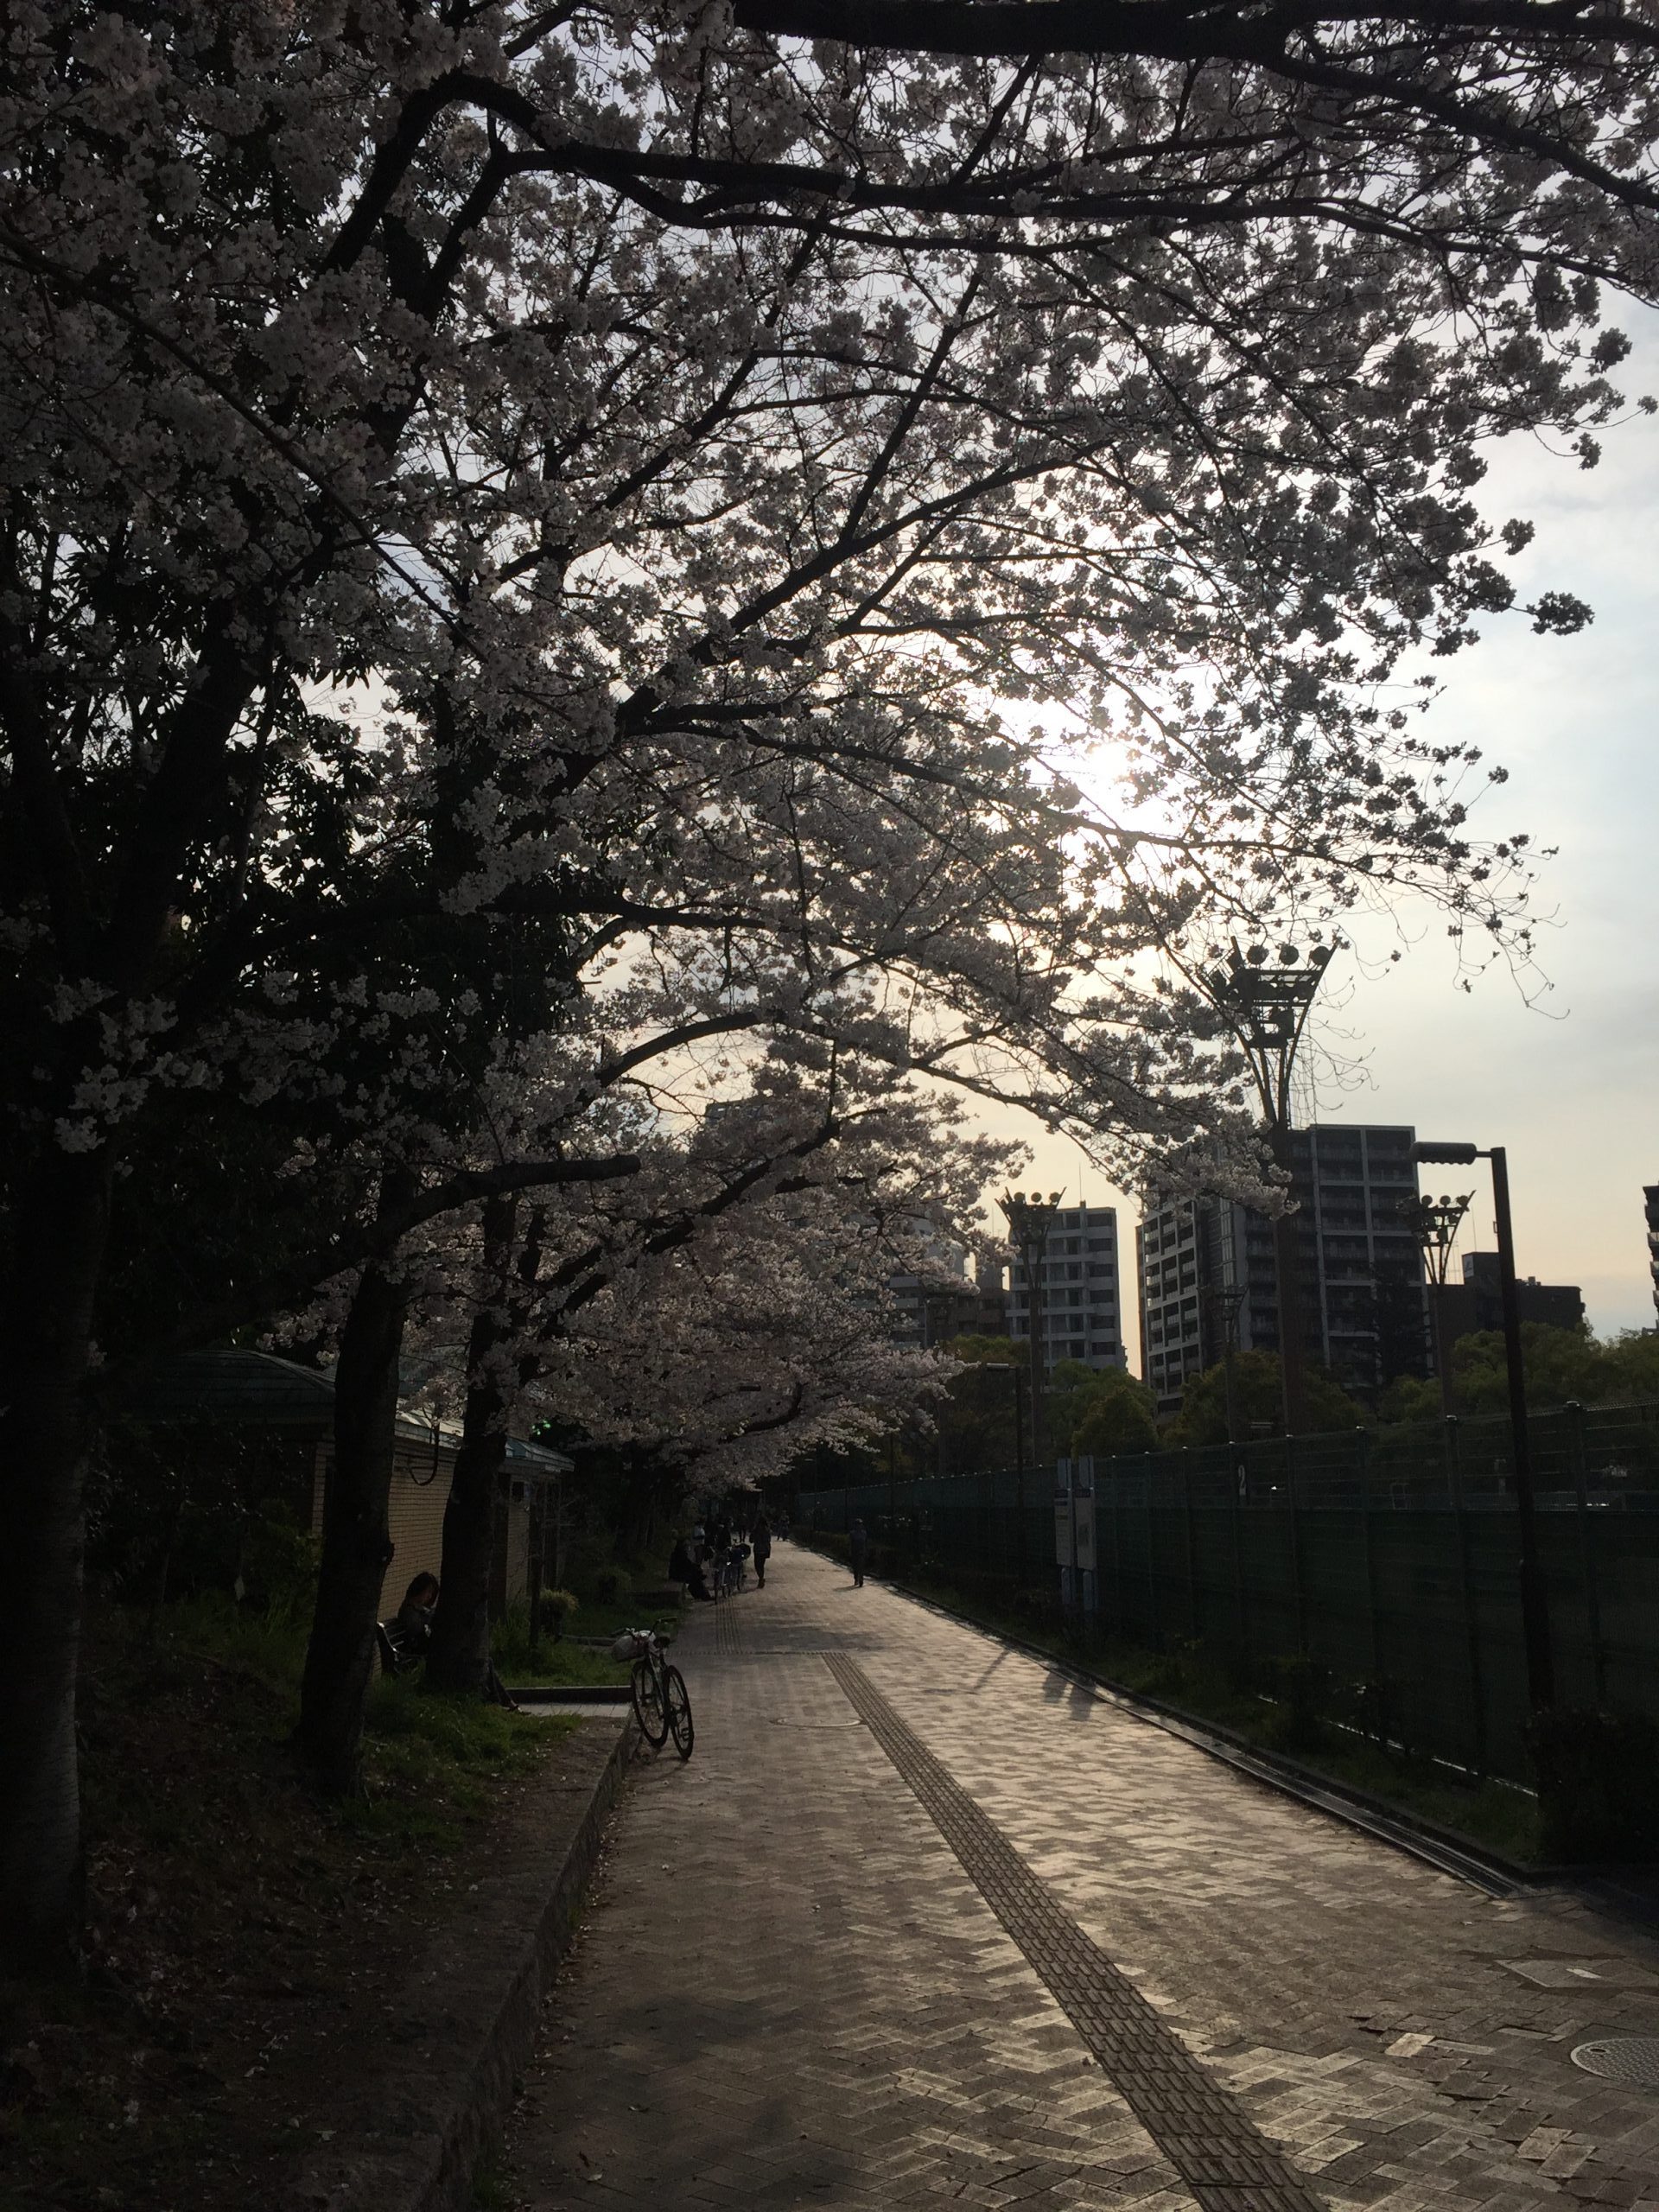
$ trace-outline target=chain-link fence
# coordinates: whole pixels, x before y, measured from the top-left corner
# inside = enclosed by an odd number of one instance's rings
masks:
[[[1529,1770],[1521,1735],[1527,1709],[1510,1422],[1499,1415],[1115,1458],[1094,1465],[1095,1596],[1103,1631],[1159,1648],[1191,1638],[1254,1676],[1287,1659],[1306,1662],[1391,1739],[1483,1772],[1524,1780]],[[1659,1714],[1659,1403],[1537,1414],[1529,1421],[1538,1521],[1560,1703]],[[855,1516],[904,1557],[1005,1582],[1010,1590],[1055,1587],[1057,1572],[1052,1475],[1005,1471],[965,1477],[890,1481],[802,1493],[799,1508],[809,1528],[843,1534]]]

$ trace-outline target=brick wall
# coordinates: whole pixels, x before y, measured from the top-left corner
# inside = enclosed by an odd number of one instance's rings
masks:
[[[447,1446],[438,1451],[435,1475],[430,1447],[397,1450],[389,1499],[389,1529],[395,1553],[383,1582],[378,1613],[384,1619],[395,1613],[411,1580],[423,1571],[441,1575],[442,1521],[450,1491],[454,1454]],[[498,1517],[491,1597],[493,1610],[523,1601],[527,1594],[529,1516],[523,1484],[514,1483],[511,1504]],[[321,1533],[325,1472],[333,1446],[319,1442],[312,1469],[312,1529],[315,1535]]]

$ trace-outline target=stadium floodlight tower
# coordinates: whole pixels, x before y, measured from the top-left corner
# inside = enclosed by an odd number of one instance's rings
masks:
[[[1297,1056],[1311,1008],[1335,950],[1328,944],[1239,947],[1236,940],[1226,960],[1201,978],[1205,993],[1227,1021],[1249,1062],[1274,1164],[1289,1174],[1293,1080]],[[1297,1223],[1294,1212],[1284,1212],[1273,1222],[1284,1417],[1287,1434],[1305,1427],[1305,1352],[1300,1308]]]
[[[1483,1158],[1489,1161],[1492,1182],[1511,1431],[1512,1465],[1520,1551],[1520,1585],[1529,1702],[1535,1711],[1548,1707],[1555,1700],[1553,1646],[1547,1592],[1538,1546],[1506,1147],[1479,1149],[1471,1142],[1416,1142],[1412,1150],[1415,1162],[1468,1166]]]
[[[1450,1371],[1442,1295],[1446,1287],[1453,1244],[1472,1198],[1472,1192],[1457,1196],[1443,1195],[1438,1199],[1426,1194],[1401,1201],[1396,1210],[1420,1247],[1428,1272],[1432,1337],[1435,1369],[1439,1380],[1443,1414],[1452,1413]]]

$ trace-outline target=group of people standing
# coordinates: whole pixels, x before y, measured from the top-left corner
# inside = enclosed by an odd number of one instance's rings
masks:
[[[744,1528],[735,1527],[723,1516],[713,1522],[706,1532],[702,1523],[677,1537],[669,1564],[669,1579],[683,1586],[695,1600],[713,1600],[733,1567],[741,1569],[742,1560],[753,1556],[758,1586],[763,1589],[774,1535],[772,1523],[763,1506]],[[786,1523],[779,1532],[786,1535]]]

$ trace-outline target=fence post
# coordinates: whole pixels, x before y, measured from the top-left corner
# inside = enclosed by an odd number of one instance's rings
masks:
[[[1228,1484],[1232,1550],[1236,1622],[1240,1662],[1248,1670],[1251,1659],[1249,1621],[1243,1557],[1242,1507],[1245,1498],[1248,1474],[1247,1465],[1239,1448],[1230,1443],[1228,1453]]]
[[[1448,1481],[1455,1517],[1472,1710],[1473,1734],[1473,1771],[1482,1778],[1486,1773],[1486,1716],[1478,1615],[1473,1573],[1470,1528],[1461,1474],[1458,1416],[1446,1415],[1443,1426]]]
[[[1158,1599],[1154,1495],[1155,1477],[1151,1453],[1146,1454],[1144,1526],[1147,1564],[1146,1575],[1149,1641],[1154,1649],[1160,1648],[1161,1621]]]
[[[1183,1446],[1182,1451],[1180,1473],[1186,1577],[1189,1637],[1196,1642],[1200,1636],[1197,1605],[1195,1533],[1190,1483],[1191,1446]]]
[[[1118,1455],[1115,1455],[1112,1478],[1115,1614],[1115,1632],[1121,1639],[1125,1637],[1122,1507],[1122,1475],[1117,1465]],[[1096,1527],[1098,1541],[1099,1507],[1096,1497]],[[1150,1454],[1143,1455],[1149,1466]]]
[[[1301,1552],[1300,1515],[1297,1503],[1294,1439],[1287,1433],[1284,1454],[1289,1522],[1290,1556],[1296,1621],[1297,1654],[1305,1660],[1308,1653],[1307,1611]]]
[[[1605,1703],[1606,1664],[1602,1630],[1598,1574],[1590,1525],[1583,1404],[1572,1400],[1567,1404],[1576,1493],[1580,1564],[1592,1661],[1595,1701],[1599,1707]]]
[[[1373,1530],[1370,1453],[1370,1432],[1362,1425],[1357,1431],[1360,1516],[1364,1571],[1366,1579],[1370,1673],[1380,1691],[1383,1674]]]
[[[1022,1591],[1029,1585],[1030,1578],[1027,1563],[1027,1543],[1026,1479],[1023,1450],[1018,1455],[1015,1473],[1015,1558],[1017,1583]]]

